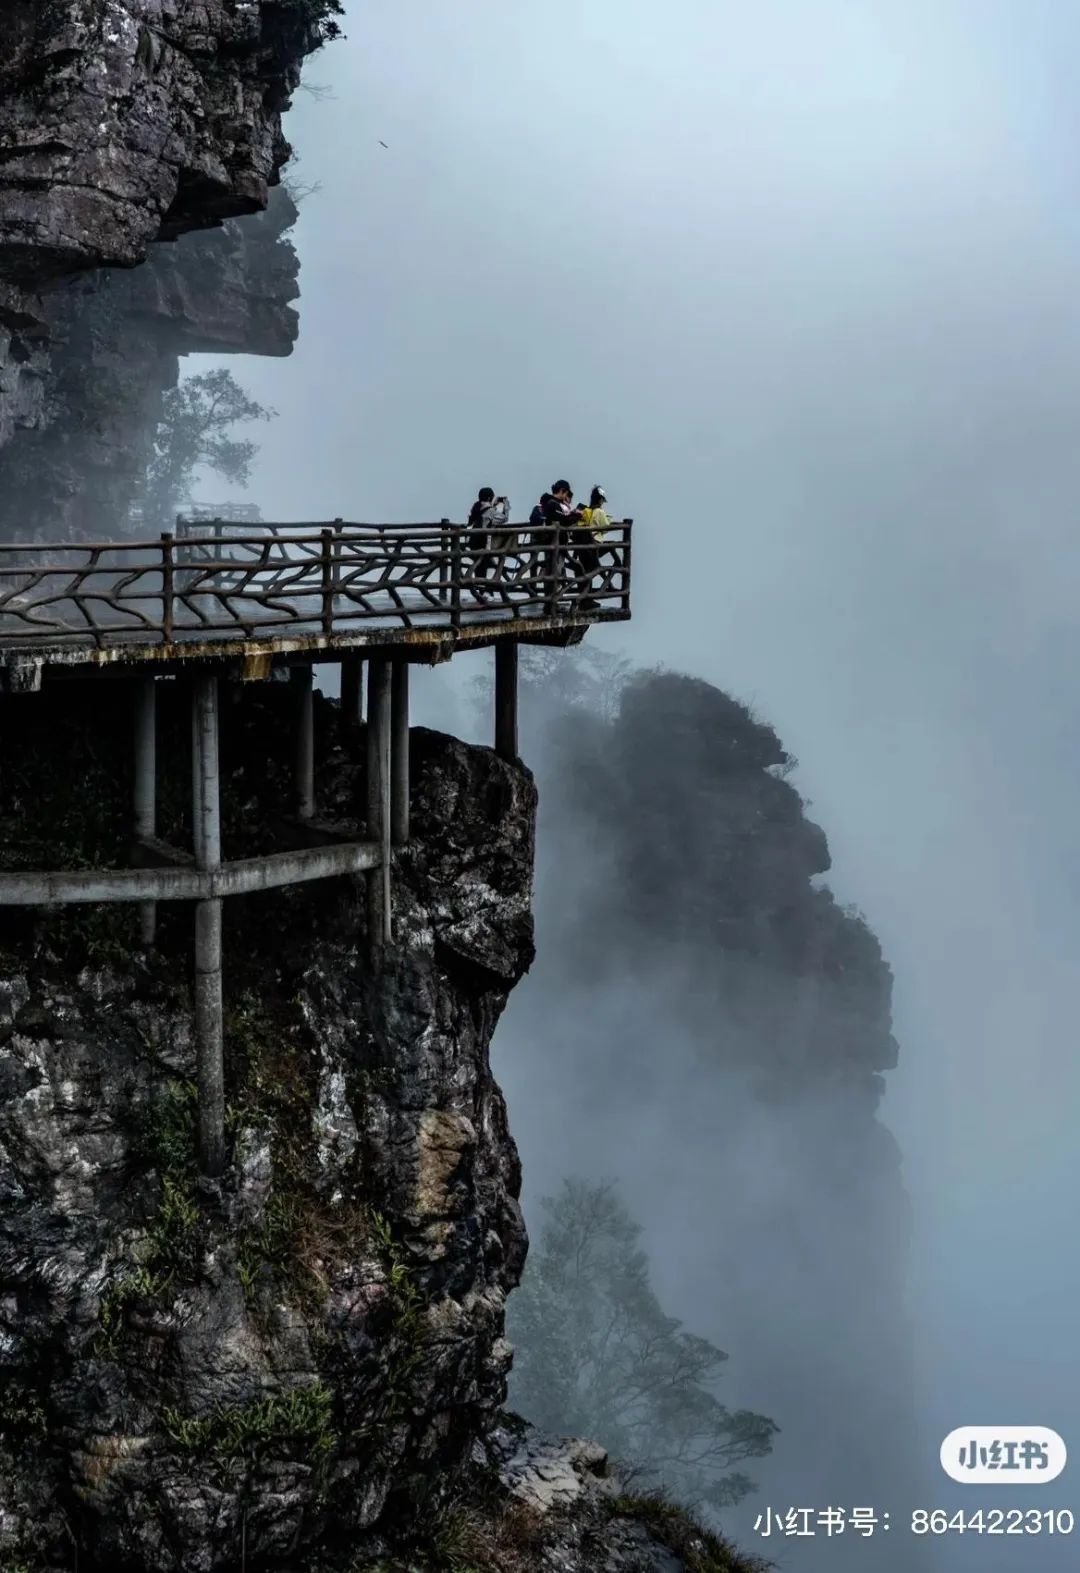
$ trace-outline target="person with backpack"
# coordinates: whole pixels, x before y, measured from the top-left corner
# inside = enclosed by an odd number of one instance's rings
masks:
[[[481,488],[470,510],[467,526],[470,532],[466,542],[468,550],[475,554],[472,566],[474,579],[485,582],[490,576],[497,576],[499,564],[511,541],[511,535],[504,530],[509,520],[510,505],[506,497],[495,497],[493,488],[486,486]],[[474,593],[478,599],[486,599],[487,589],[475,584]]]
[[[565,542],[572,550],[565,556],[573,571],[574,591],[580,611],[595,610],[599,604],[591,594],[592,581],[599,567],[598,531],[611,524],[602,507],[605,498],[602,488],[594,488],[588,508],[574,507],[572,490],[566,480],[560,480],[553,486],[546,521],[564,526],[566,530]],[[601,517],[596,520],[597,511]]]
[[[542,501],[544,522],[548,524],[559,524],[565,526],[576,524],[581,519],[581,510],[573,507],[573,493],[568,481],[561,479],[554,483],[551,490]]]
[[[551,499],[551,494],[545,491],[541,496],[539,501],[532,509],[529,520],[530,528],[539,529],[545,523],[547,506]]]

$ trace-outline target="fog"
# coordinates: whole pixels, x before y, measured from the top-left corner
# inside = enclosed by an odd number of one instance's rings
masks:
[[[1074,805],[1080,750],[1076,710],[1080,361],[1080,245],[1074,189],[1079,21],[1062,4],[937,0],[745,4],[680,0],[663,9],[612,0],[551,0],[541,8],[490,0],[366,1],[306,74],[333,96],[300,98],[289,122],[302,180],[322,183],[301,209],[302,339],[291,361],[230,363],[255,396],[280,412],[250,490],[269,518],[433,518],[462,511],[486,481],[526,508],[557,473],[607,487],[613,510],[636,518],[634,622],[591,639],[640,661],[689,670],[754,703],[801,762],[795,780],[831,840],[834,890],[866,911],[893,968],[900,1061],[880,1112],[900,1143],[914,1214],[910,1288],[924,1466],[933,1482],[941,1437],[962,1424],[1045,1424],[1080,1438],[1074,1310],[1077,1299],[1074,995],[1080,824]],[[1071,1566],[1068,1542],[949,1537],[934,1549],[941,1572]],[[509,1076],[512,1118],[527,1166],[546,1136]],[[1069,1507],[1069,1477],[1020,1496],[1025,1505]],[[990,1507],[1009,1494],[968,1488],[966,1505]]]

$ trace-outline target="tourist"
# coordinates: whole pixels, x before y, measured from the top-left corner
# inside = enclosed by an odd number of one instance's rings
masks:
[[[568,481],[562,479],[555,482],[543,505],[545,523],[551,524],[570,525],[577,523],[581,517],[581,510],[573,508],[573,493]]]
[[[594,485],[591,493],[589,505],[582,509],[582,524],[584,528],[591,531],[594,541],[601,542],[605,531],[611,527],[611,520],[605,510],[606,494],[603,488]]]
[[[566,543],[573,549],[566,557],[573,571],[573,587],[581,610],[595,610],[599,604],[591,594],[592,583],[599,566],[598,535],[591,526],[595,524],[598,531],[611,524],[601,504],[606,500],[602,488],[594,487],[588,508],[574,507],[572,489],[567,481],[559,480],[553,487],[547,514],[548,522],[567,526]]]
[[[510,544],[511,534],[504,529],[509,520],[509,503],[506,497],[496,497],[493,488],[487,486],[480,489],[469,513],[467,547],[475,556],[472,564],[474,579],[483,582],[491,575],[497,574],[499,564]],[[486,599],[486,589],[477,583],[473,588],[478,599]]]

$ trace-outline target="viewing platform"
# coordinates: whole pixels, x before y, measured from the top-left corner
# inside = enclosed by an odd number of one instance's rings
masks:
[[[631,520],[613,523],[598,537],[558,526],[507,525],[481,538],[458,524],[255,524],[250,521],[179,519],[174,534],[108,543],[0,544],[0,773],[3,769],[5,708],[34,699],[61,679],[125,679],[131,689],[131,753],[112,762],[123,794],[130,792],[130,846],[117,867],[0,870],[0,905],[26,908],[111,903],[137,904],[141,945],[155,944],[158,902],[194,904],[193,1002],[200,1166],[207,1176],[220,1175],[225,1162],[222,909],[226,900],[331,878],[365,878],[366,940],[373,967],[396,938],[392,908],[394,852],[410,839],[409,677],[412,665],[443,662],[461,650],[494,646],[494,746],[500,757],[518,759],[518,653],[521,643],[570,645],[592,625],[630,617]],[[268,681],[289,678],[295,739],[292,801],[281,804],[283,850],[229,860],[222,839],[220,739],[222,685]],[[363,797],[348,825],[319,821],[313,668],[324,663],[341,663],[340,742],[363,751]],[[159,769],[157,723],[159,680],[190,691],[191,751],[163,760],[174,791],[177,766],[188,778],[190,848],[167,843],[158,836]]]
[[[259,524],[179,519],[176,531],[154,539],[46,544],[0,544],[0,679],[10,691],[36,688],[47,667],[81,673],[116,664],[166,668],[213,660],[255,678],[293,657],[329,663],[371,648],[428,664],[500,640],[571,643],[591,624],[630,616],[631,521],[614,522],[583,560],[581,544],[558,526],[511,525],[497,533],[491,550],[472,550],[470,529],[444,520],[434,524]]]

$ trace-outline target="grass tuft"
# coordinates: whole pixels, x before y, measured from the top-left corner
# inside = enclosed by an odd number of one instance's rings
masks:
[[[319,1382],[242,1406],[216,1406],[206,1417],[187,1417],[174,1408],[164,1410],[162,1418],[165,1431],[179,1452],[211,1459],[226,1468],[242,1463],[252,1465],[274,1456],[300,1456],[314,1466],[335,1448],[338,1438],[332,1422],[332,1394]]]
[[[690,1511],[660,1492],[617,1497],[612,1503],[613,1516],[629,1518],[643,1525],[653,1537],[682,1560],[688,1573],[766,1573],[771,1565],[756,1557],[744,1554],[727,1541],[699,1523]]]

